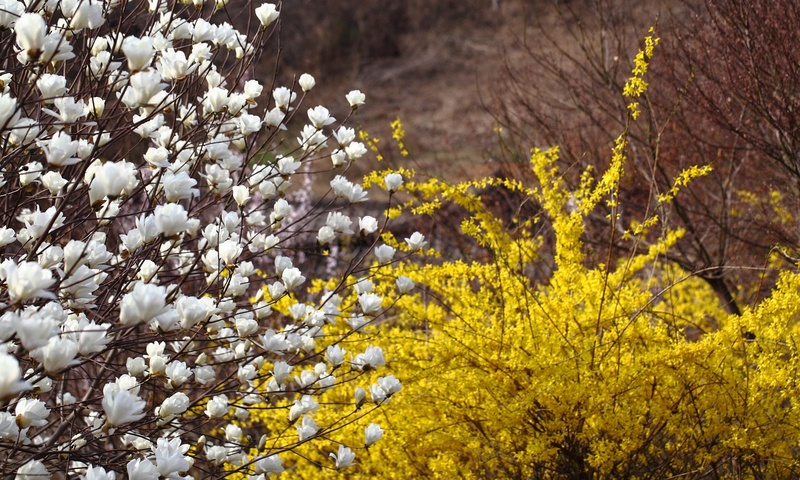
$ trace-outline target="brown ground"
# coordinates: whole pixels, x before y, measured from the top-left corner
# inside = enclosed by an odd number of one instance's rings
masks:
[[[384,139],[383,146],[391,147],[389,123],[398,116],[402,119],[407,133],[406,143],[416,160],[416,171],[439,175],[446,173],[451,179],[493,172],[492,160],[498,153],[497,123],[492,115],[497,112],[497,97],[503,95],[502,80],[507,63],[518,69],[531,68],[523,52],[523,44],[553,52],[554,59],[559,55],[542,35],[541,27],[564,49],[570,50],[576,43],[569,35],[569,29],[577,30],[567,10],[589,17],[596,14],[596,2],[601,1],[610,6],[608,16],[624,16],[632,9],[645,13],[641,32],[627,42],[634,48],[657,16],[668,10],[669,0],[284,0],[282,6],[280,82],[284,84],[305,71],[314,75],[318,84],[306,107],[321,103],[332,108],[338,104],[343,109],[335,112],[338,119],[347,112],[343,96],[349,89],[358,88],[367,94],[367,105],[358,112],[357,123],[374,135]],[[522,152],[534,145],[514,145]],[[535,82],[535,72],[526,75]],[[387,153],[397,151],[387,147]]]
[[[384,146],[390,142],[389,122],[399,116],[407,130],[406,143],[418,161],[417,169],[450,176],[475,175],[492,171],[491,160],[498,150],[496,123],[492,114],[496,109],[496,97],[503,94],[501,82],[507,62],[517,68],[527,67],[522,45],[556,50],[542,38],[539,28],[543,26],[559,43],[559,47],[569,49],[575,43],[566,32],[576,26],[565,24],[566,10],[591,11],[595,0],[411,0],[390,2],[385,0],[285,0],[283,4],[282,47],[283,75],[296,75],[308,71],[319,80],[311,101],[330,105],[343,105],[343,94],[356,87],[367,94],[367,104],[357,117],[367,131],[385,139]],[[655,0],[613,0],[607,2],[622,14],[633,8],[643,10],[649,25],[671,2]]]
[[[458,174],[458,169],[482,167],[494,144],[494,121],[489,108],[495,93],[491,88],[502,73],[505,54],[513,50],[515,36],[521,34],[526,19],[521,13],[533,3],[522,0],[504,0],[495,10],[492,0],[466,0],[456,6],[445,0],[396,2],[392,7],[382,0],[371,0],[359,2],[287,0],[284,4],[284,14],[281,36],[283,40],[284,73],[298,74],[307,71],[317,78],[319,87],[311,101],[330,105],[341,104],[343,95],[352,88],[360,89],[367,94],[367,105],[358,112],[358,120],[369,133],[384,138],[383,146],[390,147],[389,123],[398,116],[402,119],[407,133],[406,142],[414,157],[432,174],[441,173]],[[314,30],[300,27],[307,35],[296,35],[295,24],[305,25],[310,19],[299,14],[313,6],[317,7],[317,13],[327,13]]]

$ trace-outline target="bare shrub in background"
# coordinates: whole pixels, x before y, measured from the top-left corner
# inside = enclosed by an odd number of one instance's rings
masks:
[[[620,209],[623,219],[654,210],[659,195],[669,191],[676,175],[689,165],[711,165],[713,173],[684,190],[684,196],[659,212],[669,227],[683,228],[686,233],[669,257],[684,269],[696,273],[711,285],[732,314],[764,292],[770,281],[762,281],[767,255],[777,243],[790,259],[797,244],[797,189],[797,99],[790,86],[799,80],[797,52],[793,48],[799,29],[796,3],[788,1],[750,3],[737,0],[671,3],[611,2],[601,1],[559,3],[560,30],[534,29],[519,38],[526,54],[508,61],[504,84],[494,99],[494,111],[504,130],[506,176],[524,175],[516,166],[531,146],[560,145],[562,157],[574,173],[608,155],[616,133],[627,117],[621,88],[630,68],[626,62],[636,45],[636,36],[656,20],[663,45],[652,64],[652,85],[640,106],[647,121],[638,123],[631,132],[629,155],[632,165],[622,182]],[[601,215],[594,217],[588,238],[612,239],[616,252],[592,250],[596,261],[605,262],[630,248]]]

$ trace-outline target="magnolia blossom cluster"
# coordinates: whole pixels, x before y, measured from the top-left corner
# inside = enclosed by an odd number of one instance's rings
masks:
[[[233,470],[258,480],[281,472],[292,447],[319,437],[335,425],[318,424],[313,414],[323,407],[314,397],[334,387],[351,390],[386,362],[380,347],[348,352],[340,339],[357,334],[387,308],[371,280],[382,266],[393,262],[399,247],[408,252],[425,244],[417,232],[402,245],[384,245],[378,239],[387,222],[374,216],[349,217],[348,206],[368,200],[368,191],[345,176],[346,166],[368,153],[353,131],[323,106],[303,106],[316,81],[306,73],[288,86],[268,87],[253,74],[263,66],[259,58],[281,12],[274,4],[240,5],[230,12],[226,1],[206,2],[88,0],[34,1],[0,0],[0,204],[0,472],[4,477],[105,479],[218,478]],[[296,434],[242,429],[241,422],[263,405],[282,405],[271,410],[296,428]],[[354,406],[383,404],[402,387],[390,374],[357,388]],[[383,436],[381,426],[370,424],[361,445],[343,446],[331,455],[331,468],[351,466],[358,448],[365,448]],[[290,200],[311,174],[324,177],[329,189],[305,195],[301,205]],[[362,92],[352,91],[337,106],[347,118],[366,102]],[[354,236],[372,239],[372,254],[339,248]],[[337,249],[341,268],[320,268],[310,260]],[[403,187],[401,175],[389,174],[383,187],[392,194]],[[257,20],[246,34],[227,22],[233,18]],[[413,282],[404,277],[391,280],[403,294],[414,289]]]

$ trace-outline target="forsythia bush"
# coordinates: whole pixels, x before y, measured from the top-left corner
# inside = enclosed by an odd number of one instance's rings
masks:
[[[340,442],[363,445],[362,461],[341,478],[791,478],[800,474],[800,360],[797,343],[800,332],[800,273],[784,272],[771,297],[740,316],[727,316],[708,285],[668,264],[668,250],[682,236],[680,231],[653,232],[660,223],[656,215],[625,226],[617,214],[615,196],[623,170],[626,141],[623,134],[617,141],[610,166],[596,181],[586,172],[578,190],[569,191],[555,166],[558,150],[534,151],[531,162],[540,186],[534,189],[512,180],[475,181],[452,185],[438,181],[405,184],[402,189],[418,198],[406,205],[422,215],[434,212],[443,205],[458,204],[465,213],[461,229],[489,253],[486,259],[441,261],[432,249],[425,252],[428,262],[399,261],[370,287],[394,301],[398,315],[392,323],[367,325],[353,340],[362,343],[380,332],[380,343],[391,357],[390,371],[403,381],[403,395],[391,399],[388,407],[346,424],[328,436],[329,451]],[[585,255],[583,220],[604,205],[635,253],[620,258],[609,256],[610,264],[590,264]],[[517,191],[542,208],[539,218],[515,218],[511,225],[491,214],[476,193],[489,185]],[[533,283],[530,274],[544,258],[542,228],[551,225],[555,243],[553,273],[545,284]],[[638,96],[647,88],[642,79],[655,41],[650,36],[645,51],[638,58],[630,96]],[[290,473],[301,478],[319,478],[325,449],[305,452],[318,462],[307,462]],[[698,167],[687,169],[675,182],[675,188],[659,200],[666,206],[686,182],[708,171]],[[364,428],[379,419],[390,438],[371,446]],[[397,298],[392,293],[395,278],[407,278],[416,285],[411,295]],[[344,411],[354,411],[353,400],[329,398],[345,404]],[[631,104],[631,118],[638,115],[637,106]]]
[[[596,190],[568,193],[554,180],[554,152],[536,152],[532,158],[544,189],[528,192],[541,201],[556,230],[556,269],[547,285],[532,285],[525,271],[537,262],[536,241],[527,225],[509,233],[479,209],[464,224],[492,254],[492,261],[397,266],[396,272],[411,277],[425,292],[400,301],[407,330],[383,339],[399,344],[392,349],[393,373],[404,381],[404,394],[391,404],[385,424],[391,426],[392,440],[376,446],[365,470],[378,474],[373,465],[388,464],[395,477],[463,478],[665,478],[673,475],[788,478],[800,469],[797,447],[800,409],[796,408],[798,361],[796,343],[800,276],[787,272],[772,297],[741,317],[726,317],[712,291],[697,279],[683,276],[661,261],[679,233],[670,234],[637,255],[617,262],[613,267],[584,265],[582,219]],[[446,187],[439,194],[466,206],[470,199]],[[706,331],[697,339],[687,338],[688,328]],[[580,207],[573,211],[570,203],[576,196]],[[720,326],[710,332],[709,318]]]
[[[301,108],[316,80],[305,73],[288,87],[253,77],[264,65],[259,59],[275,32],[280,11],[276,5],[226,1],[0,0],[0,476],[20,480],[54,478],[98,480],[220,478],[235,474],[257,479],[281,473],[289,453],[322,439],[350,417],[317,400],[324,394],[353,397],[352,384],[370,379],[376,405],[402,388],[392,375],[373,376],[385,363],[383,350],[369,341],[357,346],[347,341],[361,326],[379,320],[389,303],[366,286],[383,267],[367,265],[370,254],[388,264],[395,249],[377,243],[387,221],[366,214],[351,220],[351,206],[368,200],[368,191],[344,177],[348,166],[369,151],[326,107]],[[340,102],[346,121],[366,100],[356,89]],[[330,467],[342,468],[352,464],[355,453],[343,445]],[[403,180],[398,174],[386,176],[384,187],[392,192]],[[383,431],[376,423],[369,432],[374,443]],[[409,244],[424,242],[419,233],[410,237]],[[320,181],[330,186],[314,193]]]

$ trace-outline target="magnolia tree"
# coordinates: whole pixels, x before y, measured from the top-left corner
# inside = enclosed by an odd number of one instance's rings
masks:
[[[300,108],[316,81],[304,73],[290,86],[265,86],[252,77],[264,46],[277,30],[279,5],[240,5],[231,13],[226,4],[85,0],[0,0],[0,170],[0,463],[0,474],[10,478],[217,478],[234,473],[259,478],[282,472],[284,458],[302,443],[320,438],[335,426],[314,421],[320,391],[346,388],[353,402],[365,402],[365,386],[378,406],[401,388],[395,377],[373,377],[385,360],[379,347],[348,353],[343,340],[385,312],[381,298],[364,285],[394,256],[395,248],[377,244],[387,220],[364,215],[356,221],[348,216],[349,205],[367,200],[366,190],[344,176],[350,163],[368,152],[352,130],[333,118],[326,107]],[[285,419],[285,429],[265,431],[245,426],[253,408]],[[350,466],[355,453],[344,444],[332,456],[330,468]],[[352,90],[341,105],[351,113],[364,104],[364,94]],[[403,182],[395,173],[383,185],[392,194]],[[371,443],[381,436],[377,425],[370,427]],[[223,20],[247,25],[247,35]],[[331,187],[313,193],[322,178]],[[400,281],[404,292],[414,287]]]

